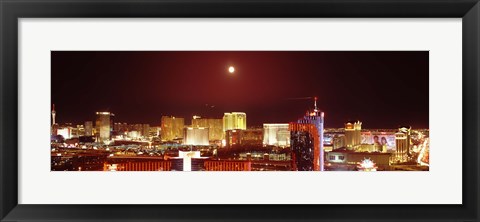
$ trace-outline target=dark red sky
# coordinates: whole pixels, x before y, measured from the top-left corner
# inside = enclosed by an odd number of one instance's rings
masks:
[[[305,113],[306,109],[313,106],[313,100],[290,99],[318,96],[318,107],[325,112],[325,127],[342,127],[344,122],[351,119],[360,119],[363,123],[363,128],[395,128],[399,125],[410,125],[416,128],[428,128],[428,88],[428,52],[353,52],[267,51],[139,52],[65,52],[53,51],[52,56],[52,102],[56,104],[57,122],[62,123],[68,122],[79,123],[94,119],[95,111],[109,111],[115,113],[117,122],[160,124],[161,116],[166,115],[182,116],[186,118],[186,123],[190,123],[191,116],[195,114],[220,118],[224,112],[247,112],[247,125],[262,125],[262,123],[284,123],[295,121]],[[228,65],[234,65],[237,71],[232,75],[228,74]]]

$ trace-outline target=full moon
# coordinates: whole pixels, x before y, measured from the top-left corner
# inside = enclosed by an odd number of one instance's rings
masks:
[[[234,73],[235,69],[233,66],[230,66],[228,69],[229,73]]]

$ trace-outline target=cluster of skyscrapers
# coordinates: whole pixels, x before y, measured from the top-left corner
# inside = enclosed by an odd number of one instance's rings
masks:
[[[360,169],[355,165],[360,162],[376,163],[375,169],[385,170],[392,169],[392,165],[418,161],[428,166],[428,130],[419,130],[413,131],[409,126],[403,126],[393,130],[372,129],[368,130],[362,129],[362,121],[347,121],[344,127],[339,129],[324,129],[324,113],[318,109],[316,97],[313,108],[307,111],[303,117],[289,123],[263,123],[263,128],[247,127],[247,115],[243,112],[228,112],[217,118],[204,118],[196,115],[191,118],[190,124],[186,124],[185,118],[178,116],[162,116],[160,126],[151,126],[147,124],[131,124],[115,122],[115,115],[110,112],[95,112],[95,121],[86,121],[83,125],[59,124],[55,122],[57,113],[54,106],[52,110],[52,141],[73,148],[81,148],[83,144],[93,144],[97,147],[107,147],[117,148],[126,144],[130,146],[134,145],[145,146],[153,150],[164,150],[165,146],[186,147],[205,147],[204,151],[218,159],[217,149],[235,150],[234,147],[242,147],[245,152],[241,151],[228,157],[229,161],[250,160],[258,157],[263,161],[272,161],[279,151],[284,149],[288,150],[288,157],[282,157],[282,161],[290,161],[289,169],[302,171],[347,170]],[[236,162],[227,169],[252,169],[251,165]],[[223,165],[208,161],[208,169],[226,169]],[[206,169],[201,167],[202,162],[194,162],[198,169]],[[163,163],[155,163],[155,166],[172,167]],[[200,157],[199,151],[195,155],[204,162],[206,157]],[[287,166],[277,161],[279,167]],[[167,159],[167,153],[162,153]],[[231,166],[243,166],[241,168]]]

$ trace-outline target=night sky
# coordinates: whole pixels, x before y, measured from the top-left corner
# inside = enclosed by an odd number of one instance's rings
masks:
[[[133,52],[63,52],[55,51],[51,53],[52,77],[52,102],[56,107],[56,121],[61,124],[68,122],[81,125],[85,121],[94,121],[95,111],[109,111],[115,113],[115,122],[145,123],[159,127],[162,115],[171,115],[185,117],[186,124],[190,124],[192,115],[221,118],[224,112],[247,112],[247,126],[260,126],[264,123],[286,123],[294,121],[303,116],[306,110],[313,107],[313,96],[318,97],[318,107],[325,112],[325,127],[342,127],[345,121],[358,119],[363,122],[362,128],[396,128],[400,125],[410,125],[414,128],[428,128],[429,106],[428,52],[361,52],[261,51]],[[231,64],[236,70],[234,74],[228,74],[228,68]]]

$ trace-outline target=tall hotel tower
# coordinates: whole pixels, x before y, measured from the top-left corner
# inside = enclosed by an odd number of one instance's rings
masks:
[[[305,170],[324,171],[324,152],[323,143],[324,121],[324,113],[317,108],[317,99],[315,96],[314,105],[314,109],[307,111],[306,115],[295,123],[289,123],[289,129],[291,132],[291,143],[292,151],[295,156],[295,162],[297,170]]]
[[[361,144],[361,127],[362,123],[361,122],[357,120],[358,121],[349,121],[345,123],[345,136],[346,146],[348,150],[352,150],[356,148],[357,146]]]
[[[162,116],[161,119],[161,140],[164,141],[172,141],[183,138],[184,136],[184,132],[185,122],[184,118],[181,118],[173,116]]]
[[[52,115],[52,122],[53,120],[52,125],[52,126],[55,125],[55,115],[56,117],[55,105],[53,104],[51,115]]]
[[[113,120],[114,114],[109,112],[96,112],[96,119],[95,123],[96,135],[98,142],[104,142],[110,140],[113,124]]]
[[[233,112],[231,113],[224,113],[223,122],[223,131],[225,132],[228,130],[233,130],[238,129],[245,130],[247,126],[246,119],[246,113],[242,112]]]
[[[408,161],[408,157],[410,154],[410,149],[411,131],[411,127],[409,126],[401,126],[400,128],[399,126],[399,130],[400,131],[395,134],[396,140],[396,146],[395,157],[396,161],[401,162],[406,162]]]

